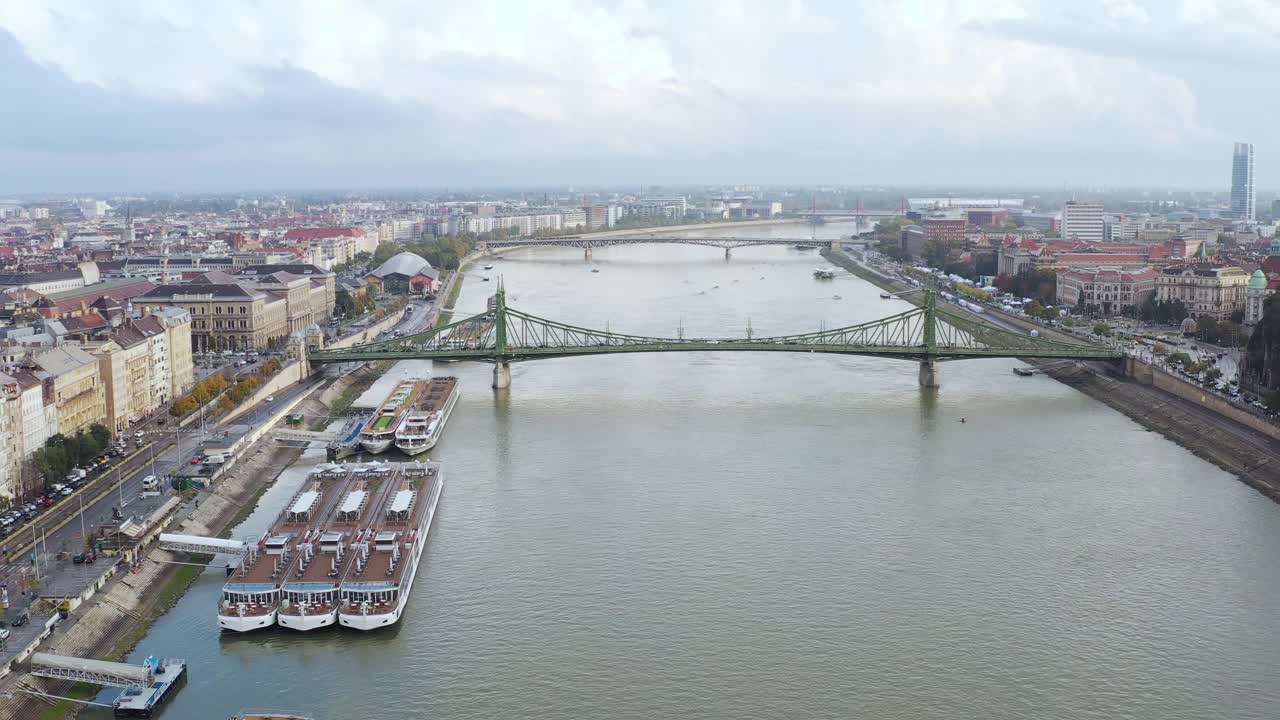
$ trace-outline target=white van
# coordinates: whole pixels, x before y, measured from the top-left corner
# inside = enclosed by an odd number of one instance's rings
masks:
[[[159,481],[157,477],[153,475],[147,475],[142,482],[142,490],[144,494],[158,494],[159,490]]]

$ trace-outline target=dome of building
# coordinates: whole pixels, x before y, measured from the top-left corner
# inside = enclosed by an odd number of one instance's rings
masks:
[[[1266,275],[1262,271],[1261,269],[1257,269],[1253,273],[1248,284],[1248,289],[1266,289],[1268,282]]]
[[[1181,324],[1181,330],[1184,334],[1195,333],[1197,330],[1197,324],[1195,320],[1190,317],[1186,317]]]
[[[383,278],[393,274],[397,274],[410,277],[423,273],[427,273],[438,276],[428,261],[417,254],[405,251],[390,258],[370,273],[376,277]]]

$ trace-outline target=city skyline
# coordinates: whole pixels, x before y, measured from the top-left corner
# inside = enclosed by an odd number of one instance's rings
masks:
[[[116,5],[23,3],[0,8],[0,70],[26,111],[12,114],[3,137],[10,168],[0,192],[114,190],[228,191],[249,188],[387,188],[540,184],[755,183],[1227,189],[1222,150],[1231,142],[1264,139],[1277,102],[1262,92],[1280,14],[1258,2],[1206,2],[1175,5],[1114,0],[1064,8],[1047,2],[977,3],[958,1],[914,5],[794,3],[686,10],[659,3],[548,3],[533,9],[483,2],[421,15],[378,6],[284,6]],[[1279,173],[1263,147],[1258,188],[1276,188]]]

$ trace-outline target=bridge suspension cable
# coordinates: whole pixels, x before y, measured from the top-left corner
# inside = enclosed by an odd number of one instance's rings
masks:
[[[580,327],[530,314],[508,306],[501,279],[489,311],[417,334],[348,348],[316,351],[308,356],[312,363],[410,359],[473,360],[495,363],[495,387],[506,387],[510,382],[510,362],[562,357],[643,352],[813,352],[893,358],[921,362],[921,384],[936,385],[936,363],[979,358],[1025,357],[1082,360],[1120,360],[1124,355],[1115,350],[1021,334],[939,308],[935,289],[926,287],[924,305],[878,320],[814,332],[756,338],[749,319],[745,338],[689,338],[680,323],[676,338],[636,335]]]

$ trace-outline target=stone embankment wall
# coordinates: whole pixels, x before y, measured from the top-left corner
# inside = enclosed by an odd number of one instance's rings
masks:
[[[355,333],[327,345],[324,349],[338,349],[347,348],[373,340],[382,332],[395,326],[403,318],[405,311],[403,307],[388,315],[381,320],[367,327],[364,331]]]
[[[1126,376],[1139,383],[1152,386],[1188,401],[1192,402],[1274,439],[1280,440],[1280,427],[1256,415],[1234,405],[1221,397],[1189,383],[1162,369],[1139,359],[1128,357],[1126,361]]]

